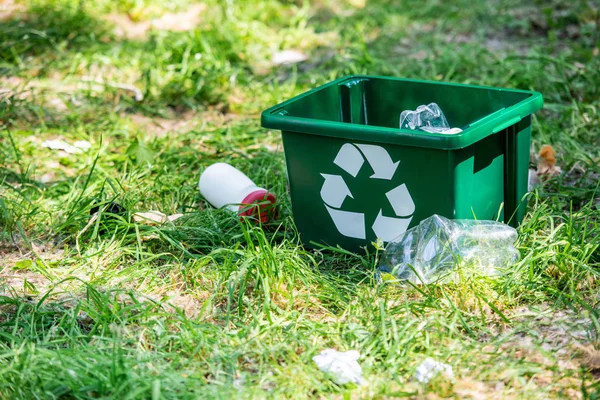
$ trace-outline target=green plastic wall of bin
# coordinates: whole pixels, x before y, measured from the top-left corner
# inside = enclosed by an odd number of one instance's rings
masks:
[[[516,226],[525,215],[531,133],[531,114],[543,107],[543,98],[538,92],[375,76],[349,76],[333,81],[262,112],[261,126],[282,131],[294,218],[304,243],[312,248],[317,243],[338,246],[355,252],[379,238],[390,241],[399,234],[433,214],[454,218],[481,219],[497,219]],[[459,134],[448,135],[398,129],[400,113],[433,102],[438,103],[451,126],[463,129]]]

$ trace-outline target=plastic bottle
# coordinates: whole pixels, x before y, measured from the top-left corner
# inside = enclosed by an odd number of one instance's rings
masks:
[[[261,187],[258,186],[242,172],[230,165],[225,163],[216,163],[206,168],[200,177],[199,184],[199,189],[201,193],[210,204],[216,208],[220,208],[225,207],[241,216],[248,216],[259,217],[260,221],[264,223],[273,217],[274,204],[276,203],[276,198],[274,194]]]

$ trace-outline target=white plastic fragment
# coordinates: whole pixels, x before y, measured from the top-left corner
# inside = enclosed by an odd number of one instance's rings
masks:
[[[362,369],[357,361],[360,357],[360,353],[355,350],[344,352],[339,352],[334,349],[327,349],[322,351],[319,355],[313,357],[313,360],[321,371],[330,374],[332,380],[339,385],[343,385],[351,382],[360,385],[364,384],[364,381],[362,377]]]
[[[274,53],[272,57],[272,63],[275,65],[286,65],[293,64],[305,61],[308,59],[308,56],[301,52],[297,50],[285,50]]]
[[[443,374],[446,378],[450,380],[454,379],[454,374],[451,366],[442,362],[436,361],[431,358],[426,358],[417,368],[415,375],[416,379],[419,383],[426,384],[435,377],[439,374]]]
[[[530,191],[534,190],[536,186],[540,185],[540,181],[536,170],[532,168],[530,168],[528,174],[528,191]]]
[[[77,141],[72,145],[64,141],[59,139],[53,140],[47,140],[42,143],[42,147],[51,149],[52,150],[60,150],[65,152],[69,154],[78,154],[88,150],[91,148],[91,144],[87,141]]]
[[[73,146],[84,151],[89,150],[91,147],[91,143],[85,140],[81,140],[73,143]]]

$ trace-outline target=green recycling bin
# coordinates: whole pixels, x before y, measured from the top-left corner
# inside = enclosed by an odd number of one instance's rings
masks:
[[[531,132],[531,115],[543,106],[542,96],[538,92],[376,76],[348,76],[329,83],[270,108],[262,113],[261,122],[263,127],[282,131],[294,218],[303,242],[310,247],[320,244],[338,246],[351,251],[358,251],[378,239],[389,242],[427,217],[437,214],[450,218],[500,220],[515,226],[522,220],[525,214]],[[450,126],[461,128],[462,132],[454,135],[399,129],[400,112],[436,102],[443,111]]]

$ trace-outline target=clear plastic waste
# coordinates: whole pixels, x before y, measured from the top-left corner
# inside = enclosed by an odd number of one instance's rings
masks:
[[[426,384],[438,375],[443,375],[446,379],[453,380],[454,378],[454,373],[452,367],[449,365],[435,360],[431,358],[427,358],[417,367],[415,375],[416,380],[420,383]]]
[[[462,130],[458,128],[451,128],[444,114],[440,108],[436,103],[431,103],[427,105],[419,105],[415,111],[410,110],[406,110],[401,113],[399,123],[400,129],[420,130],[432,133],[444,133],[448,134],[461,132]]]
[[[334,349],[326,349],[319,354],[313,357],[313,361],[315,362],[320,370],[330,375],[332,380],[339,385],[343,385],[351,382],[360,385],[364,384],[364,381],[362,377],[362,369],[358,362],[361,354],[356,350],[352,350],[345,352],[339,352]]]
[[[518,237],[516,230],[508,225],[493,221],[461,220],[451,220],[438,215],[434,215],[421,222],[418,226],[411,228],[387,245],[381,259],[379,267],[382,277],[404,281],[409,281],[415,284],[426,284],[445,281],[457,265],[468,265],[476,268],[479,274],[490,276],[498,275],[502,269],[509,266],[519,260],[520,254],[514,245]]]

